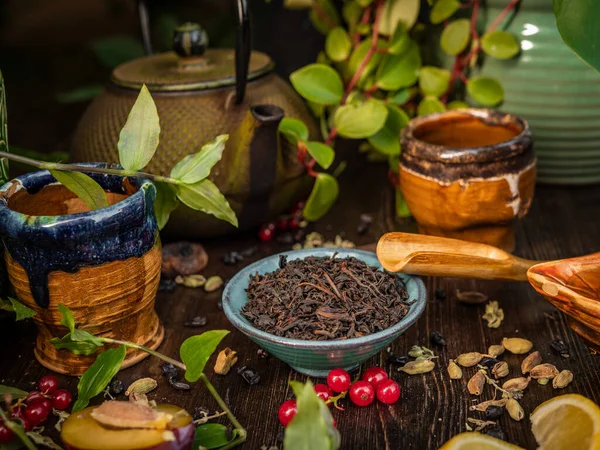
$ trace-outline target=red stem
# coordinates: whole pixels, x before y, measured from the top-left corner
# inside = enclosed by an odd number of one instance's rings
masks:
[[[372,6],[368,6],[364,11],[360,21],[359,24],[363,25],[367,23],[369,19],[372,8]],[[360,33],[356,32],[354,36],[353,44],[355,48],[359,43],[360,41]]]
[[[324,142],[325,145],[331,145],[333,141],[337,135],[338,132],[336,128],[334,127],[332,127],[327,138]]]
[[[458,75],[461,70],[460,56],[457,55],[454,62],[449,83],[447,91],[444,94],[441,99],[441,100],[444,104],[448,101],[447,100],[448,95],[451,91]]]
[[[478,13],[480,4],[480,0],[473,0],[473,9],[471,19],[471,34],[473,38],[473,39],[478,40],[479,38],[476,28],[477,20]]]
[[[497,27],[511,10],[521,1],[519,0],[511,0],[509,3],[502,11],[490,26],[488,29],[488,33],[496,29]]]
[[[323,10],[320,5],[316,2],[313,2],[313,7],[317,15],[320,18],[332,29],[336,27],[336,25],[330,18]]]

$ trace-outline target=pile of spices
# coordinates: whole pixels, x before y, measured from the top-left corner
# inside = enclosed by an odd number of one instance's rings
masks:
[[[294,250],[312,248],[354,248],[356,245],[352,242],[344,239],[339,235],[336,236],[335,240],[325,240],[323,236],[316,232],[312,232],[307,235],[303,244],[297,243],[292,247]]]
[[[263,331],[282,337],[306,340],[338,340],[363,336],[384,330],[396,324],[407,314],[409,306],[408,294],[401,280],[395,275],[378,270],[355,258],[311,257],[289,261],[282,254],[279,269],[264,275],[253,275],[247,289],[248,301],[241,312],[255,326]]]

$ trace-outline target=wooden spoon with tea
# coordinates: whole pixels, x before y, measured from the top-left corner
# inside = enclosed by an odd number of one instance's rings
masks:
[[[600,253],[574,258],[545,262],[522,259],[492,246],[447,238],[395,232],[384,235],[379,241],[377,247],[377,256],[383,267],[390,272],[401,272],[415,275],[465,277],[483,279],[499,279],[521,281],[528,280],[535,290],[541,294],[556,307],[568,315],[570,326],[595,349],[600,351]]]

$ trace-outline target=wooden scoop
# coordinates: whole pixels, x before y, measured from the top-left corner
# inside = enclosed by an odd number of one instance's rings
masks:
[[[528,280],[535,290],[541,294],[555,306],[569,316],[569,325],[591,346],[600,352],[600,253],[575,258],[545,262],[528,260],[516,257],[497,248],[487,245],[440,237],[395,232],[384,235],[377,244],[377,256],[383,267],[390,272],[400,272],[417,275],[463,277],[482,279],[498,279],[522,281]]]

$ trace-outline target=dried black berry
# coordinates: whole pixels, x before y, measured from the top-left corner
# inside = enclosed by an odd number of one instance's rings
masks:
[[[186,322],[183,324],[187,327],[197,328],[205,326],[207,323],[207,318],[203,316],[197,316],[192,319],[192,321]]]
[[[113,396],[117,396],[121,394],[124,390],[125,388],[123,383],[121,380],[114,378],[111,382],[109,386],[109,393]]]
[[[290,245],[294,243],[295,241],[292,233],[288,232],[280,234],[279,234],[276,239],[278,243],[286,245]]]
[[[250,385],[255,385],[259,383],[260,381],[260,376],[256,370],[249,368],[245,366],[242,366],[242,367],[238,369],[238,374]]]
[[[430,335],[430,342],[433,344],[437,346],[446,346],[446,342],[443,336],[437,331],[432,331]]]
[[[445,300],[447,297],[446,291],[440,288],[437,288],[435,291],[435,298],[438,300]]]
[[[409,360],[409,356],[402,356],[390,355],[387,359],[387,363],[390,365],[397,365],[402,366],[406,364]]]
[[[252,246],[240,252],[243,257],[250,257],[257,253],[259,249],[259,247],[257,246]]]
[[[162,369],[163,375],[164,375],[168,378],[177,378],[179,375],[179,369],[172,364],[170,363],[166,363],[162,365]]]
[[[265,350],[261,348],[257,350],[257,354],[259,358],[264,359],[268,358],[269,357],[269,353]]]
[[[361,222],[358,226],[356,230],[356,231],[358,235],[362,235],[366,234],[370,227],[370,223]]]
[[[299,229],[294,235],[294,241],[296,242],[300,242],[304,240],[306,234],[304,230],[303,229]]]
[[[165,292],[170,293],[174,291],[177,285],[176,285],[175,281],[168,278],[161,277],[159,284],[158,291],[161,292]]]
[[[482,430],[484,434],[494,437],[501,440],[507,440],[507,436],[504,430],[498,425],[494,425],[486,427]]]
[[[280,268],[284,268],[286,266],[287,262],[287,255],[280,255],[279,260],[279,266]]]
[[[504,408],[500,406],[491,405],[486,408],[485,412],[485,416],[487,420],[497,420],[503,415],[504,409]]]
[[[560,339],[555,339],[550,345],[552,350],[557,354],[564,358],[568,358],[570,356],[568,346]]]
[[[244,258],[241,254],[235,251],[225,253],[222,257],[222,260],[225,265],[234,265],[243,260]]]
[[[497,359],[488,357],[483,357],[479,364],[485,367],[489,370],[491,371],[495,365],[499,362],[501,362]]]
[[[193,414],[192,416],[194,420],[199,420],[204,418],[208,416],[210,416],[210,412],[208,408],[202,407],[197,407],[195,408],[194,409]]]
[[[223,302],[219,301],[217,303],[217,308],[220,310],[224,309],[222,307],[222,303]]]
[[[177,390],[190,390],[190,388],[191,388],[189,384],[177,381],[172,377],[168,377],[168,381],[170,386]]]

